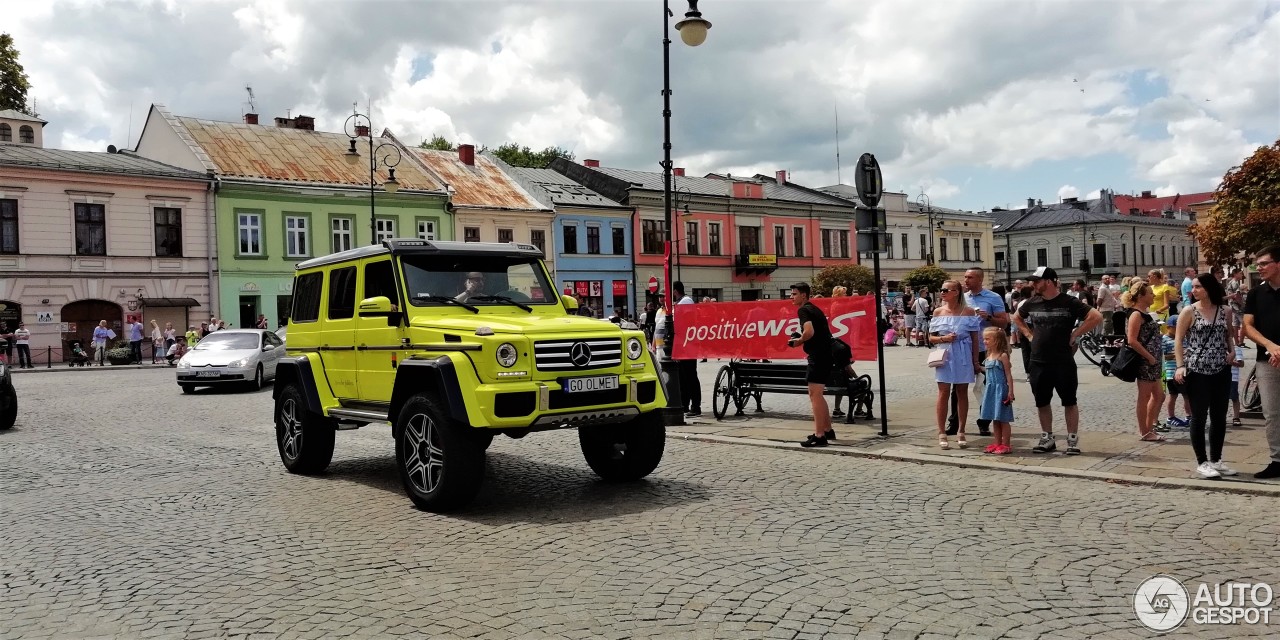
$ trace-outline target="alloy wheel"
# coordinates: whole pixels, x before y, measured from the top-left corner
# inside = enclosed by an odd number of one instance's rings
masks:
[[[420,413],[413,416],[405,426],[404,441],[406,446],[405,469],[410,481],[419,492],[429,494],[439,486],[444,469],[444,451],[439,447],[440,435],[437,425],[426,414]]]
[[[282,450],[284,455],[291,460],[297,460],[301,454],[302,438],[303,437],[301,420],[299,419],[297,405],[293,398],[286,398],[282,404],[280,415],[283,430],[282,439]]]

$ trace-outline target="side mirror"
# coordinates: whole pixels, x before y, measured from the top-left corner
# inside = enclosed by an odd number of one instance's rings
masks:
[[[276,347],[271,344],[267,344],[263,346],[262,351],[265,352],[273,351]]]
[[[362,300],[358,305],[359,315],[362,317],[382,317],[391,312],[391,301],[386,296],[378,296]]]
[[[571,296],[562,294],[560,298],[565,307],[570,311],[576,311],[578,308],[577,300]]]

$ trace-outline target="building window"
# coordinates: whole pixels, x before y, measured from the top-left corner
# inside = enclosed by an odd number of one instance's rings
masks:
[[[708,255],[717,256],[722,255],[721,248],[721,224],[713,221],[708,224]]]
[[[600,227],[593,225],[587,225],[587,254],[597,255],[601,253],[601,248]]]
[[[743,255],[760,254],[760,231],[759,227],[744,226],[738,226],[738,253]]]
[[[514,243],[514,233],[512,229],[507,229],[499,228],[497,232],[498,242],[501,243]]]
[[[699,255],[699,223],[696,221],[688,221],[686,224],[686,255]]]
[[[1105,244],[1093,244],[1093,266],[1097,268],[1102,268],[1107,266],[1107,248]]]
[[[1160,265],[1166,265],[1169,263],[1166,259],[1166,248],[1163,244],[1160,247]]]
[[[823,229],[822,232],[822,254],[824,258],[845,258],[849,257],[848,237],[848,230]]]
[[[933,259],[928,250],[927,239],[926,234],[919,234],[920,246],[920,253],[921,257],[928,260]]]
[[[1154,265],[1160,266],[1156,261],[1156,249],[1155,245],[1150,245],[1150,262]]]
[[[75,229],[76,255],[101,256],[106,256],[105,237],[105,205],[95,204],[75,203]]]
[[[158,207],[154,209],[155,253],[156,257],[182,257],[181,209]]]
[[[776,256],[781,257],[786,256],[786,238],[785,227],[779,226],[774,226],[774,252]]]
[[[983,263],[983,255],[981,249],[980,239],[973,239],[974,256],[974,260],[979,263]]]
[[[1127,245],[1121,244],[1121,249],[1122,256],[1121,265],[1127,265],[1128,263],[1127,249]]]
[[[248,213],[240,213],[237,217],[238,221],[239,255],[262,255],[262,214]]]
[[[1019,250],[1017,253],[1017,268],[1020,272],[1024,272],[1028,270],[1028,256],[1026,250]]]
[[[577,234],[577,229],[576,225],[565,225],[562,230],[563,244],[563,252],[567,254],[574,254],[578,253]]]
[[[664,245],[664,233],[663,222],[659,220],[642,220],[642,253],[649,254],[662,254]]]
[[[18,213],[17,200],[11,199],[0,200],[0,254],[19,254]]]
[[[1140,252],[1139,263],[1140,266],[1146,266],[1146,245],[1139,245]]]
[[[380,244],[383,240],[396,238],[396,219],[375,219],[375,244]]]
[[[436,224],[434,220],[421,220],[417,222],[417,235],[418,239],[427,240],[436,240]]]
[[[1047,266],[1047,248],[1037,248],[1036,253],[1037,267],[1043,266]]]
[[[997,251],[994,256],[995,266],[998,271],[1003,271],[1007,268],[1004,263],[1005,261],[1005,256],[1004,252]]]
[[[904,233],[900,235],[901,242],[902,258],[905,259],[909,259],[909,238],[908,234]]]
[[[938,245],[940,257],[940,260],[944,262],[949,260],[948,245],[947,238],[943,237],[938,239]]]
[[[535,229],[530,231],[530,243],[536,247],[545,254],[545,231],[540,229]]]
[[[0,123],[0,141],[7,142],[12,142],[12,129],[10,125],[6,123]]]
[[[20,140],[21,143],[32,144],[34,143],[34,132],[32,127],[27,125],[22,125],[19,130]]]
[[[842,258],[850,258],[849,245],[849,231],[847,230],[839,230],[837,234],[838,239],[839,257]]]
[[[616,226],[611,229],[612,251],[613,255],[624,255],[627,253],[626,249],[625,228]]]
[[[886,234],[888,235],[884,236],[887,240],[887,246],[883,247],[886,251],[886,256],[889,260],[894,258],[894,244],[891,234]]]
[[[480,242],[480,229],[477,227],[464,227],[464,242]]]
[[[352,220],[349,218],[333,218],[331,221],[331,251],[335,253],[352,249]]]
[[[966,238],[962,240],[962,251],[963,259],[966,263],[971,261],[971,246],[970,239]]]
[[[806,229],[803,227],[797,227],[793,229],[793,255],[796,257],[805,257],[805,235]]]
[[[286,216],[285,220],[286,240],[286,257],[303,257],[309,255],[309,222],[306,217],[294,216]]]
[[[1061,247],[1061,268],[1073,268],[1072,259],[1072,247],[1068,246]]]

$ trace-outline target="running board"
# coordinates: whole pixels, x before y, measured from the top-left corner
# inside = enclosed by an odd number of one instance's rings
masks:
[[[367,423],[372,422],[388,422],[387,413],[368,410],[345,408],[335,408],[329,410],[329,417],[342,421],[350,421]]]

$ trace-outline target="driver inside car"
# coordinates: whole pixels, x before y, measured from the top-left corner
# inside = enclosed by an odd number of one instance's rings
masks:
[[[483,273],[479,272],[468,272],[463,284],[463,291],[454,297],[461,302],[466,302],[472,298],[486,295],[484,290],[485,286],[485,277]]]

